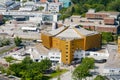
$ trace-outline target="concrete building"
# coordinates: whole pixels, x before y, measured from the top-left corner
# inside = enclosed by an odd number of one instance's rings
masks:
[[[119,16],[119,12],[96,12],[92,10],[89,10],[86,14],[86,18],[88,19],[84,20],[81,20],[81,22],[88,23],[88,24],[82,26],[85,28],[98,31],[101,32],[107,32],[116,33],[114,34],[120,33],[120,30],[118,18]]]
[[[48,6],[48,10],[49,12],[56,13],[60,11],[61,8],[62,10],[62,6],[61,3],[49,3]]]
[[[118,53],[120,53],[120,37],[118,37]]]
[[[61,52],[61,57],[62,63],[66,64],[70,64],[74,59],[74,52],[77,50],[82,50],[97,49],[101,48],[101,35],[97,32],[93,31],[89,31],[83,28],[79,27],[71,26],[67,27],[63,26],[64,27],[61,27],[55,30],[48,32],[42,32],[41,34],[41,38],[43,42],[43,45],[47,48],[49,49],[54,48],[59,49]]]
[[[40,62],[41,60],[46,58],[50,59],[52,63],[61,63],[61,54],[60,50],[56,49],[53,48],[49,50],[50,49],[45,48],[42,44],[39,44],[35,46],[30,48],[28,48],[30,49],[26,52],[29,53],[32,60],[36,62]]]

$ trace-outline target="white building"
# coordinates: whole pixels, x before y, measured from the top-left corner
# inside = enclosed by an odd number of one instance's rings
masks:
[[[49,50],[42,45],[40,44],[36,45],[38,46],[32,47],[26,52],[30,53],[30,56],[33,61],[39,62],[43,59],[48,58],[49,59],[54,63],[61,63],[61,52],[59,50],[55,49],[53,49]]]
[[[21,8],[19,8],[19,11],[35,11],[37,8],[34,2],[26,2],[26,4],[25,2]]]
[[[45,8],[41,11],[43,12],[48,11],[48,4],[46,3],[38,3],[40,2],[36,3],[36,6],[39,7],[43,7]]]
[[[56,13],[59,12],[62,7],[61,3],[49,3],[48,7],[48,11],[52,13]]]
[[[54,63],[61,63],[61,52],[57,49],[51,49],[48,54],[49,59]]]
[[[95,59],[96,60],[101,60],[106,59],[107,60],[109,56],[109,54],[107,50],[108,49],[101,49],[103,50],[95,51],[87,51],[85,52],[87,56],[87,57],[91,57]]]

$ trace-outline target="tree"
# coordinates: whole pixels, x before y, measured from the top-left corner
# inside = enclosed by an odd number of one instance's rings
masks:
[[[14,60],[16,60],[11,56],[7,56],[9,57],[5,57],[5,59],[8,63],[8,67],[10,63]]]
[[[14,60],[15,60],[13,57],[9,56],[4,58],[6,59],[5,60],[10,63]]]
[[[76,4],[80,2],[79,0],[71,0],[73,4]]]
[[[120,1],[118,0],[114,1],[113,0],[110,4],[109,2],[107,9],[108,7],[108,10],[116,11],[120,12]]]
[[[77,67],[76,68],[73,72],[72,76],[73,74],[73,79],[76,80],[83,80],[81,79],[85,78],[91,74],[88,73],[90,72],[88,71],[94,67],[94,59],[92,58],[85,58],[81,61],[83,62]]]
[[[2,41],[2,45],[9,45],[10,44],[10,40],[5,38],[3,38]]]
[[[28,56],[26,57],[22,60],[22,64],[32,64],[33,63],[32,59]]]
[[[94,67],[95,60],[92,58],[85,57],[82,61],[81,65],[82,64],[86,66],[87,67],[89,68],[87,69],[93,69]]]
[[[23,58],[25,59],[20,63],[11,64],[9,68],[9,69],[15,73],[14,75],[22,78],[22,80],[44,80],[43,77],[44,79],[43,75],[46,71],[46,70],[50,69],[51,65],[51,61],[48,59],[47,58],[43,60],[40,62],[34,62],[29,58],[31,57],[25,57],[27,58]]]
[[[106,80],[105,77],[101,76],[102,75],[97,75],[95,79],[93,80]]]
[[[22,42],[22,39],[18,37],[15,37],[14,40],[16,46],[20,46]]]
[[[102,32],[102,41],[104,41],[108,42],[113,41],[113,38],[112,33],[108,32]]]
[[[47,58],[46,58],[42,60],[41,60],[40,64],[45,67],[42,68],[43,72],[44,72],[49,69],[50,69],[52,65],[51,61]]]
[[[83,65],[80,65],[74,70],[73,75],[73,79],[76,80],[82,80],[82,78],[84,78],[89,75],[89,71],[87,67]]]
[[[42,11],[42,10],[45,8],[41,6],[37,8],[39,9],[38,10]]]

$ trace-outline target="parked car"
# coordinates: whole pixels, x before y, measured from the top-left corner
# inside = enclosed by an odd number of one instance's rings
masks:
[[[100,59],[102,60],[95,60],[95,63],[104,63],[108,60],[104,59]]]

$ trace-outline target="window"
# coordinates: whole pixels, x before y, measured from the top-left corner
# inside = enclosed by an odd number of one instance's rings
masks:
[[[58,59],[60,59],[60,57],[55,57]]]
[[[65,60],[68,61],[68,59]]]
[[[110,70],[110,72],[114,72],[114,70]]]
[[[68,44],[66,44],[66,47],[68,47]]]
[[[96,56],[97,56],[97,54],[93,54]]]
[[[53,58],[55,57],[51,57],[49,58]]]

